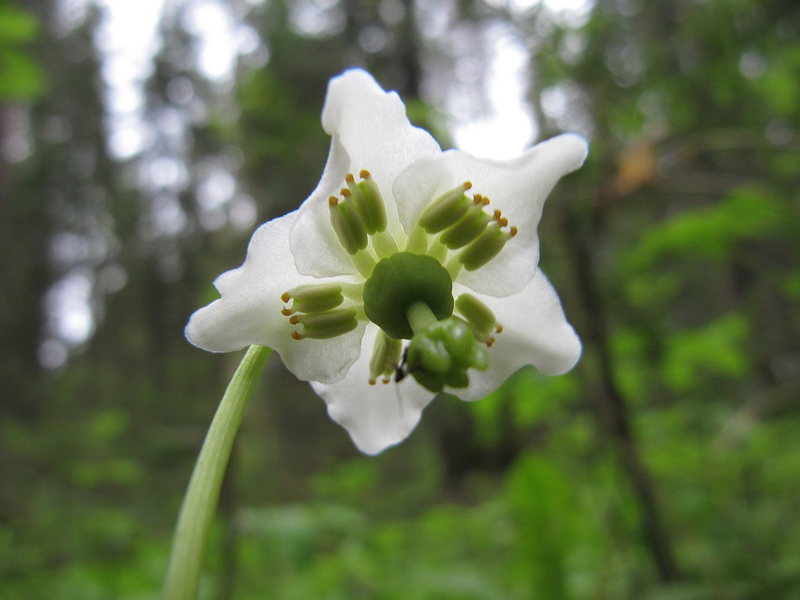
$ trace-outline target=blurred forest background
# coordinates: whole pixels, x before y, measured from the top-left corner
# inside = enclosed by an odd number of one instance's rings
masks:
[[[587,166],[558,184],[541,221],[542,261],[586,347],[582,362],[569,375],[548,379],[524,368],[488,399],[468,405],[449,397],[437,399],[409,440],[374,459],[358,454],[344,431],[327,419],[323,403],[273,357],[247,413],[224,487],[201,593],[205,599],[577,599],[728,600],[800,598],[800,85],[800,7],[792,0],[589,0],[566,3],[507,0],[108,0],[0,2],[0,599],[150,599],[158,596],[178,507],[202,439],[239,355],[211,355],[189,346],[182,331],[189,314],[215,297],[212,279],[241,261],[255,225],[295,208],[319,181],[329,141],[318,122],[327,79],[349,66],[362,65],[407,101],[412,121],[431,130],[444,146],[468,142],[469,124],[516,110],[531,117],[509,129],[530,142],[564,131],[579,131],[592,142]],[[478,148],[515,150],[489,128]],[[515,109],[513,84],[524,92]]]

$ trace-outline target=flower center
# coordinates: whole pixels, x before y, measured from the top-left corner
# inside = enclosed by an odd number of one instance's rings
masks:
[[[452,281],[449,274],[439,262],[431,256],[402,252],[398,252],[379,261],[364,285],[363,298],[365,315],[391,337],[397,339],[410,339],[415,333],[408,317],[409,308],[421,302],[428,307],[437,320],[449,317],[453,311]]]
[[[290,333],[294,339],[327,339],[355,330],[358,322],[368,320],[380,328],[370,362],[370,384],[381,378],[385,384],[393,378],[398,382],[410,374],[420,385],[433,392],[440,392],[446,386],[458,388],[468,386],[468,369],[486,370],[489,363],[488,349],[502,329],[492,311],[474,295],[464,293],[454,300],[453,281],[462,269],[470,271],[481,268],[494,258],[518,232],[499,211],[487,212],[488,198],[478,193],[467,196],[472,184],[467,182],[431,200],[405,239],[395,239],[389,231],[386,209],[380,190],[368,171],[362,169],[359,182],[349,173],[338,197],[332,195],[328,201],[331,226],[341,245],[364,280],[364,284],[334,283],[303,285],[286,292],[281,297],[285,305],[282,312],[296,328]],[[406,243],[401,252],[399,244]]]

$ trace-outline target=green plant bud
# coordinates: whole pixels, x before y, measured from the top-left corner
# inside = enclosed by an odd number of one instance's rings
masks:
[[[487,227],[491,219],[491,217],[483,211],[482,204],[473,204],[468,209],[462,218],[456,223],[444,231],[440,237],[440,241],[451,250],[463,247],[479,236]]]
[[[290,318],[290,322],[294,324],[300,323],[303,327],[303,332],[298,336],[316,339],[326,339],[333,338],[353,330],[357,327],[356,310],[352,308],[347,308],[343,309],[337,309],[321,313],[313,314],[303,314],[295,315]]]
[[[290,290],[281,297],[286,302],[292,301],[291,307],[293,311],[298,311],[308,313],[317,313],[326,311],[337,307],[342,304],[344,298],[341,285],[337,284],[308,284],[299,286]]]
[[[348,253],[352,255],[366,247],[367,243],[367,234],[363,223],[359,215],[347,201],[339,202],[337,198],[331,196],[329,200],[330,216],[331,224],[338,238],[340,243]]]
[[[434,200],[425,210],[419,220],[419,225],[425,229],[429,234],[437,233],[456,223],[466,212],[472,204],[471,200],[463,193],[471,187],[471,183],[467,182],[462,185],[446,192]]]
[[[500,224],[496,222],[492,222],[487,228],[458,255],[458,259],[464,266],[469,271],[475,270],[486,264],[498,254],[503,248],[507,241],[513,237],[511,233],[508,233],[502,230]]]

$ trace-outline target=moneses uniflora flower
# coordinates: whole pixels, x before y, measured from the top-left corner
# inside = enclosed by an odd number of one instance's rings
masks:
[[[429,133],[410,124],[399,96],[382,90],[367,72],[351,69],[330,80],[321,125],[332,137],[328,161],[318,187],[297,210],[264,224],[252,235],[244,265],[221,275],[214,283],[222,297],[194,313],[185,331],[191,344],[215,352],[234,351],[256,343],[276,349],[291,372],[310,383],[327,404],[330,417],[346,429],[359,449],[372,455],[406,438],[435,394],[445,390],[469,401],[486,396],[522,365],[532,364],[545,374],[560,374],[572,368],[581,353],[581,343],[566,319],[555,291],[538,267],[538,224],[545,199],[560,177],[582,165],[587,153],[586,141],[568,133],[539,144],[511,161],[487,161],[456,150],[443,151]]]

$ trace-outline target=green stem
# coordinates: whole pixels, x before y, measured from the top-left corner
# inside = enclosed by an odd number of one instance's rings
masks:
[[[270,348],[254,345],[249,348],[228,386],[212,422],[197,460],[180,512],[173,541],[169,565],[162,594],[163,600],[195,600],[210,527],[215,514],[222,480],[245,407],[256,381],[272,352]]]
[[[433,324],[438,320],[430,308],[425,302],[420,301],[413,304],[406,310],[406,318],[414,334],[417,334],[428,329]]]

